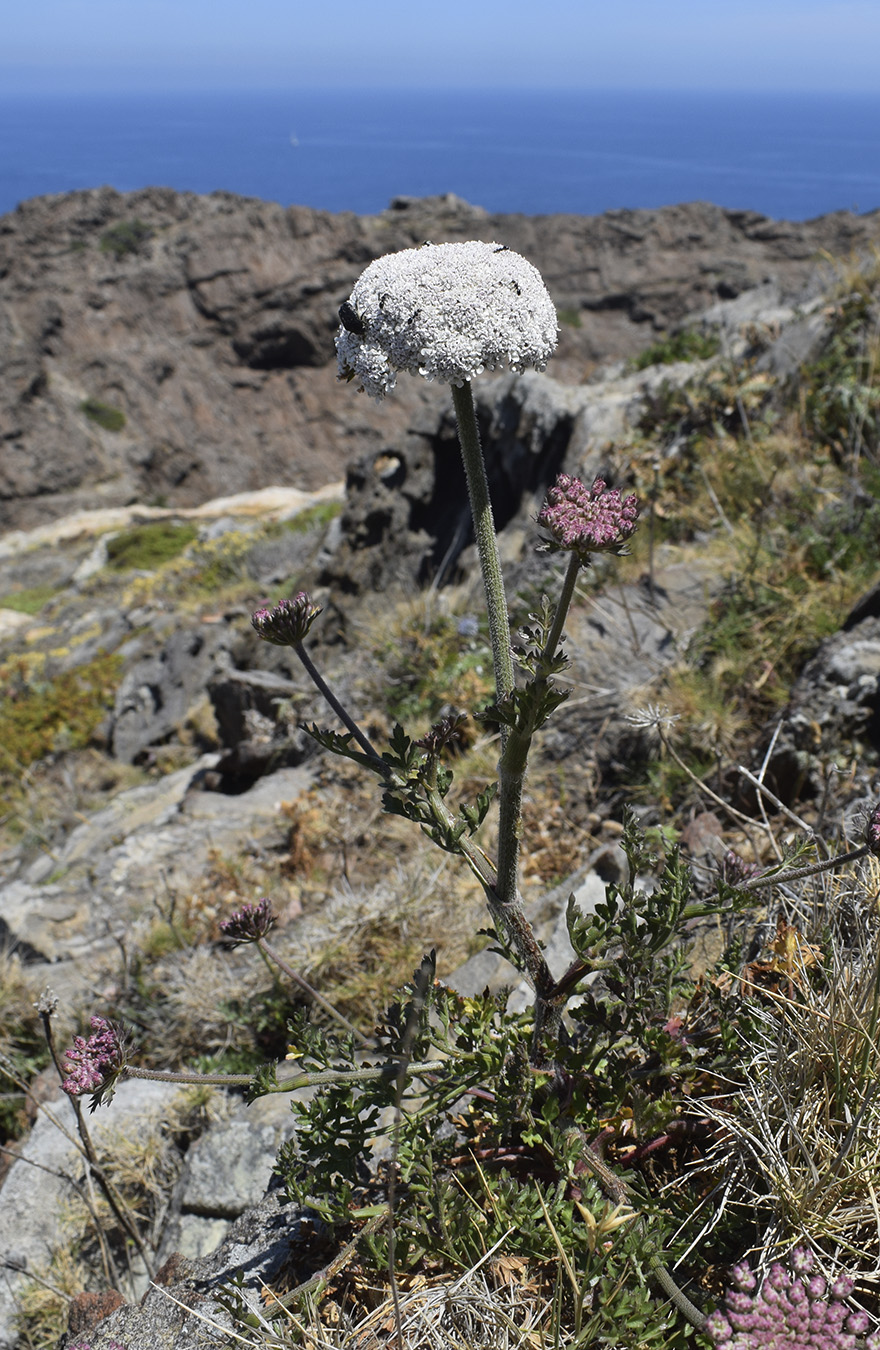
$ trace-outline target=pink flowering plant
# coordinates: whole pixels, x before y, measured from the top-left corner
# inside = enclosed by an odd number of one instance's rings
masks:
[[[854,1292],[855,1281],[847,1275],[838,1275],[830,1284],[817,1269],[813,1252],[798,1246],[790,1255],[787,1267],[778,1261],[773,1263],[761,1284],[747,1263],[738,1263],[731,1270],[732,1285],[725,1294],[725,1307],[710,1314],[704,1327],[713,1345],[728,1350],[855,1350],[880,1350],[880,1333],[874,1332],[861,1341],[871,1324],[865,1312],[851,1310],[846,1304]]]
[[[67,1075],[62,1084],[63,1090],[71,1096],[91,1095],[90,1109],[94,1110],[101,1103],[108,1104],[112,1099],[115,1082],[124,1067],[123,1039],[120,1030],[106,1018],[94,1015],[90,1021],[92,1032],[88,1037],[76,1036],[72,1045],[63,1055]]]

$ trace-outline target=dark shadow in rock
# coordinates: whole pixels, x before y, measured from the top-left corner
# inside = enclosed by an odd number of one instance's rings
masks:
[[[4,919],[0,916],[0,953],[8,955],[15,955],[25,964],[47,963],[49,959],[45,954],[26,941],[19,939]]]

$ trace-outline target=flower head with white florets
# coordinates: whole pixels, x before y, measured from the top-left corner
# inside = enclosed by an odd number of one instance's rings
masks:
[[[470,242],[426,245],[381,257],[366,268],[340,312],[341,326],[336,339],[339,378],[358,381],[358,387],[379,400],[394,387],[398,373],[404,371],[459,386],[483,371],[507,367],[516,372],[529,368],[543,369],[557,342],[558,327],[555,309],[537,269],[518,254],[496,243]]]

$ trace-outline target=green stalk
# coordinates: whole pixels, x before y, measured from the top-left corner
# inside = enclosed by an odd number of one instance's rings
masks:
[[[513,691],[514,677],[509,628],[509,619],[496,535],[470,381],[460,386],[452,386],[453,399],[475,533],[485,590],[496,687],[496,700],[501,700]],[[502,731],[502,743],[507,739]]]
[[[497,894],[502,904],[510,903],[517,895],[519,854],[522,831],[521,812],[524,781],[533,734],[533,727],[511,728],[499,764],[499,847]],[[571,553],[562,589],[541,658],[547,662],[555,655],[574,593],[575,585],[581,564],[577,554]]]

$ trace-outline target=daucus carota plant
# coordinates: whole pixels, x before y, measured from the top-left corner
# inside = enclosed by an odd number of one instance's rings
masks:
[[[396,725],[386,745],[375,745],[319,673],[305,645],[321,609],[306,592],[254,612],[252,624],[261,639],[293,650],[344,730],[308,728],[317,743],[377,776],[385,810],[416,823],[441,849],[463,858],[481,885],[500,946],[535,991],[532,1008],[509,1013],[505,996],[464,998],[435,982],[433,953],[367,1039],[284,962],[267,940],[274,919],[267,899],[244,906],[220,927],[226,942],[251,944],[346,1030],[333,1038],[307,1020],[291,1024],[288,1057],[300,1070],[280,1084],[271,1065],[249,1082],[249,1097],[301,1087],[320,1089],[308,1102],[294,1101],[299,1127],[279,1155],[277,1168],[289,1195],[340,1227],[368,1217],[362,1237],[376,1261],[415,1267],[420,1259],[465,1267],[514,1236],[522,1259],[546,1266],[558,1259],[571,1280],[578,1344],[670,1345],[647,1283],[654,1279],[693,1326],[702,1328],[706,1318],[671,1277],[654,1228],[663,1231],[665,1215],[648,1231],[642,1199],[597,1153],[603,1142],[617,1148],[616,1160],[663,1156],[700,1078],[724,1069],[740,1028],[730,1000],[708,985],[699,992],[688,975],[685,949],[690,921],[748,899],[750,891],[817,873],[817,868],[768,871],[758,877],[732,859],[719,897],[697,898],[687,866],[672,848],[658,870],[633,815],[627,816],[621,841],[629,871],[587,915],[571,900],[566,918],[574,960],[556,979],[523,909],[519,879],[523,789],[534,739],[569,696],[557,679],[567,666],[563,632],[579,574],[596,552],[624,553],[637,526],[640,502],[597,477],[591,484],[561,474],[537,517],[545,551],[568,554],[556,602],[544,596],[513,646],[496,536],[470,383],[483,369],[544,367],[558,331],[552,303],[535,268],[502,245],[475,242],[408,249],[370,265],[340,308],[339,375],[378,400],[391,392],[401,371],[451,385],[486,600],[495,686],[491,706],[471,713],[501,735],[496,781],[480,793],[453,797],[449,751],[463,716],[455,709],[419,737]],[[494,859],[475,839],[497,794],[498,842]],[[392,1108],[393,1160],[377,1164],[374,1145]],[[384,1253],[377,1225],[385,1198],[398,1213]],[[876,820],[863,849],[846,857],[863,857],[880,838]],[[659,870],[657,885],[647,890],[636,879]]]

